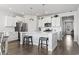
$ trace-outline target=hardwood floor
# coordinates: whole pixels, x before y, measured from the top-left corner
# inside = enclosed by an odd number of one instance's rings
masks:
[[[74,40],[71,35],[66,35],[63,39],[62,41],[58,41],[58,43],[57,47],[54,51],[53,54],[58,55],[75,55],[79,54],[79,47],[75,41],[74,43]]]
[[[35,46],[31,46],[29,47],[25,45],[24,46],[22,45],[23,46],[19,45],[19,42],[17,40],[16,42],[10,43],[9,46],[8,51],[8,55],[44,55],[42,54],[47,55],[48,54],[47,50],[42,48],[43,49],[38,49],[38,47],[34,45]]]
[[[19,45],[19,41],[17,41],[9,43],[8,54],[9,55],[75,55],[79,54],[79,47],[76,42],[74,42],[72,37],[70,35],[66,35],[63,39],[64,40],[58,41],[58,43],[56,49],[52,52],[50,52],[46,49],[42,48],[43,49],[38,49],[38,46],[33,46],[27,47],[29,46],[23,46]]]

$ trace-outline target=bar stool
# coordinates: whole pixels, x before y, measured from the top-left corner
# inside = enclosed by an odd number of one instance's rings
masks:
[[[27,44],[26,43],[26,39],[28,39],[28,36],[26,34],[23,38],[23,45]]]
[[[41,47],[41,49],[43,45],[46,45],[46,48],[48,48],[48,38],[46,37],[40,37],[39,39],[39,43],[38,47]],[[46,43],[43,43],[44,42]]]
[[[29,46],[31,44],[33,47],[33,43],[32,36],[27,36],[29,35],[25,36],[24,35],[23,42],[23,46],[25,44]]]

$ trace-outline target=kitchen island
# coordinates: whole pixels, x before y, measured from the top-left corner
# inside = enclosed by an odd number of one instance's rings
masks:
[[[48,37],[48,51],[52,51],[56,48],[57,44],[57,32],[43,32],[37,31],[39,32],[20,32],[20,44],[23,44],[23,37],[26,35],[32,36],[33,38],[33,43],[34,45],[38,45],[39,41],[39,38],[42,37]]]

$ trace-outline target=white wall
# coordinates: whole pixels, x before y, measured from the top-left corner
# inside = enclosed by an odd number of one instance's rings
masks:
[[[77,13],[77,18],[78,20],[76,22],[77,26],[76,26],[78,30],[77,31],[78,36],[77,34],[78,38],[77,36],[78,40],[78,42],[77,40],[79,46],[79,26],[78,28],[79,22],[79,7]]]
[[[74,24],[73,22],[74,26],[74,41],[77,42],[78,42],[78,22],[77,24],[78,20],[78,17],[77,10],[74,14]]]

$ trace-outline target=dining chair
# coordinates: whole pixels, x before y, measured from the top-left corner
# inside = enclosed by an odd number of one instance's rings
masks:
[[[7,38],[8,40],[8,36],[6,36],[5,37],[4,32],[0,32],[0,53],[1,55],[6,54],[7,54],[8,48],[8,43]]]
[[[3,33],[0,33],[0,55],[2,55],[2,43],[3,37]]]

